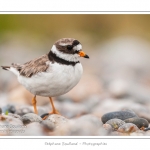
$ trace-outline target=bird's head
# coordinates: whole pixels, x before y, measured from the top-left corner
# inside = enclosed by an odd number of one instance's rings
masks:
[[[65,60],[70,61],[79,61],[80,56],[81,57],[88,58],[90,57],[82,51],[82,47],[81,43],[77,40],[72,38],[63,38],[55,42],[51,50],[51,52],[52,52],[58,56],[56,57],[58,57]]]

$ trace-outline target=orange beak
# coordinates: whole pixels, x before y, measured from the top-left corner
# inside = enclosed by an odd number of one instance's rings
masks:
[[[81,56],[80,57],[88,58],[90,57],[83,52],[84,51],[80,51],[77,53]]]

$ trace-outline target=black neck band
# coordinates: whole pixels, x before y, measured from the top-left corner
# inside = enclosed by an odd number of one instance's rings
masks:
[[[48,56],[49,60],[53,62],[53,63],[56,62],[60,64],[66,65],[70,65],[74,66],[78,63],[81,63],[79,61],[75,62],[71,61],[68,61],[58,57],[56,54],[51,51],[48,53]],[[68,53],[68,55],[69,55],[69,54]]]

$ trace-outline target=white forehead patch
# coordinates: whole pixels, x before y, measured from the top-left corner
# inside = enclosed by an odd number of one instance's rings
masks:
[[[66,43],[59,43],[60,46],[66,46],[68,44]]]
[[[81,50],[82,50],[82,46],[83,45],[79,44],[75,46],[74,45],[73,49],[78,51]]]

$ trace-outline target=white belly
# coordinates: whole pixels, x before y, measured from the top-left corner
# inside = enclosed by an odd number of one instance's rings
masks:
[[[81,77],[83,71],[82,66],[80,63],[78,63],[74,66],[68,65],[59,65],[61,64],[53,63],[55,64],[50,64],[50,68],[46,71],[48,72],[39,73],[35,75],[34,75],[30,78],[19,76],[18,77],[19,82],[29,91],[33,94],[36,95],[48,97],[52,97],[61,95],[66,93],[72,89],[79,81]]]

